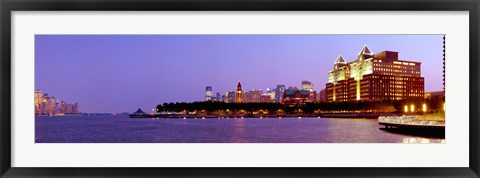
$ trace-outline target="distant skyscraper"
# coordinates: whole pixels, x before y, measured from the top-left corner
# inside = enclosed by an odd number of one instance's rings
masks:
[[[232,92],[226,92],[225,96],[226,98],[224,101],[227,103],[235,103],[236,101],[236,92],[234,91],[230,91]]]
[[[275,102],[276,96],[275,98],[276,94],[276,89],[269,90],[267,87],[267,95],[269,95],[272,102]]]
[[[212,99],[212,87],[211,86],[207,86],[206,89],[205,101],[211,101]]]
[[[42,104],[43,98],[42,98],[43,96],[42,91],[38,90],[36,90],[34,95],[35,99],[35,114],[41,114],[41,109],[40,109]]]
[[[302,81],[301,85],[302,83],[302,90],[314,91],[313,90],[313,84],[311,82],[307,81]]]
[[[222,98],[219,92],[217,92],[216,95],[216,101],[222,101]]]
[[[285,85],[277,85],[276,89],[275,98],[275,102],[277,103],[281,103],[283,98],[284,93],[286,88],[285,89]]]
[[[240,80],[237,85],[236,101],[238,103],[242,103],[243,101],[243,92],[242,90]]]
[[[302,90],[305,90],[309,92],[309,95],[306,102],[315,102],[316,98],[316,91],[314,91],[314,89],[313,84],[309,81],[302,81]]]

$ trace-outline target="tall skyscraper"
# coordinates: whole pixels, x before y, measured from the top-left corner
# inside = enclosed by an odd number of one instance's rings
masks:
[[[41,107],[43,99],[42,97],[43,97],[42,91],[38,90],[36,90],[34,96],[35,100],[34,98],[35,106],[35,114],[37,115],[41,114]]]
[[[211,101],[212,99],[212,87],[211,86],[207,86],[206,88],[205,101]]]
[[[420,74],[421,63],[412,61],[398,60],[398,52],[390,51],[383,51],[379,53],[373,54],[369,48],[365,45],[358,55],[358,57],[355,61],[347,62],[340,55],[335,62],[333,70],[329,71],[329,80],[326,85],[328,101],[344,101],[367,100],[382,100],[386,99],[393,100],[397,100],[411,98],[424,98],[424,79]]]
[[[242,103],[243,101],[243,92],[242,90],[240,80],[237,85],[236,100],[237,103]]]
[[[283,98],[284,93],[286,89],[285,85],[277,85],[276,89],[275,98],[275,102],[277,103],[281,103]]]

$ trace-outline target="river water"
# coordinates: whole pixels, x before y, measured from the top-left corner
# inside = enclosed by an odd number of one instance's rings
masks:
[[[445,143],[445,139],[423,137],[399,134],[381,130],[376,119],[340,118],[243,118],[236,118],[222,119],[214,118],[198,119],[190,118],[184,119],[148,118],[132,119],[125,115],[110,116],[36,116],[35,121],[35,143],[42,143]]]

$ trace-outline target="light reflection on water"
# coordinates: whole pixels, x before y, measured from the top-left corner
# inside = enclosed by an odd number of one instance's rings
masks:
[[[231,118],[215,118],[157,119],[131,119],[124,115],[120,116],[89,116],[35,117],[35,143],[445,143],[445,139],[420,137],[389,132],[381,130],[376,119],[346,119],[318,118]]]
[[[430,138],[414,137],[406,137],[408,138],[403,138],[402,144],[403,143],[440,143],[444,144],[445,143],[445,139],[434,138]]]

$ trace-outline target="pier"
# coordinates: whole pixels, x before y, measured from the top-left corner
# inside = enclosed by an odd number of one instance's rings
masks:
[[[398,132],[403,133],[415,135],[428,135],[432,136],[445,137],[445,118],[434,118],[436,117],[431,118],[420,116],[379,116],[378,121],[379,125],[383,125],[385,127],[380,129],[394,132]]]

